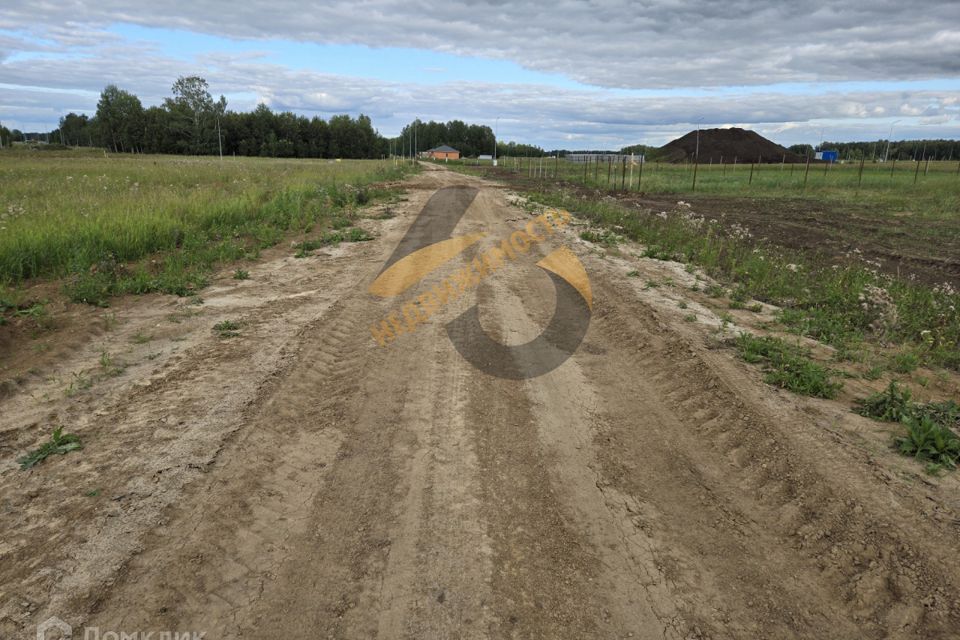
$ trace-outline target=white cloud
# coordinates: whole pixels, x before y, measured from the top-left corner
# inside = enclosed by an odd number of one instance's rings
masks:
[[[823,91],[826,82],[860,80],[956,79],[960,69],[960,3],[931,1],[921,12],[901,1],[881,0],[863,6],[734,0],[720,4],[677,0],[637,3],[558,0],[554,3],[387,0],[334,1],[314,5],[285,0],[268,3],[183,2],[155,3],[134,7],[118,0],[53,2],[49,0],[6,0],[0,14],[0,61],[0,116],[5,124],[34,129],[49,128],[68,110],[92,112],[100,89],[110,82],[137,93],[146,104],[159,104],[178,75],[200,74],[208,79],[214,92],[227,94],[234,109],[251,109],[259,102],[308,114],[367,113],[384,133],[391,134],[415,116],[444,120],[456,118],[489,124],[499,115],[501,138],[535,142],[551,148],[575,144],[613,147],[636,142],[660,143],[687,131],[703,115],[702,126],[751,126],[789,143],[818,137],[820,128],[873,138],[885,135],[892,115],[938,127],[938,135],[958,135],[960,91]],[[554,85],[454,82],[417,85],[269,65],[257,39],[271,39],[418,48],[512,60],[531,69],[562,74],[596,88],[572,89]],[[251,40],[243,53],[211,51],[186,60],[165,55],[153,44],[126,40],[104,30],[117,23],[170,28]],[[773,90],[745,92],[734,87],[780,82],[819,82],[817,95]],[[607,88],[670,88],[650,95]],[[429,66],[432,76],[445,70]]]
[[[74,22],[47,30],[47,36],[59,43],[83,43],[88,36],[72,35],[85,25],[100,27],[118,22],[251,39],[277,38],[300,41],[407,47],[512,60],[531,69],[564,74],[579,81],[599,86],[636,88],[762,84],[790,81],[879,80],[954,77],[960,72],[960,5],[954,0],[931,0],[919,10],[909,2],[891,0],[857,3],[733,0],[712,3],[678,0],[584,2],[560,0],[551,3],[490,0],[335,0],[319,3],[288,0],[237,3],[224,1],[143,3],[135,8],[119,0],[75,0],[65,3],[42,0],[6,0],[0,25],[30,29],[39,24],[61,25],[65,15]]]

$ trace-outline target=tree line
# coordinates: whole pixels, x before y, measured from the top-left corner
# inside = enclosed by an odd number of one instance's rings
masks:
[[[445,144],[458,149],[464,157],[493,153],[494,133],[488,126],[467,124],[459,120],[442,123],[416,120],[406,125],[397,138],[387,138],[379,134],[368,116],[336,115],[327,120],[317,117],[309,118],[289,112],[275,112],[262,103],[250,112],[228,111],[225,97],[213,98],[206,80],[197,76],[179,77],[171,88],[171,95],[160,105],[145,108],[136,94],[110,84],[100,93],[95,116],[71,113],[61,118],[57,129],[43,133],[25,133],[0,127],[0,139],[9,142],[41,141],[66,146],[102,147],[115,152],[206,155],[229,155],[310,158],[377,158],[391,155],[406,156]],[[498,155],[544,155],[539,147],[510,142],[498,146]]]
[[[204,78],[193,76],[178,78],[172,87],[172,96],[164,100],[162,105],[145,108],[136,95],[112,84],[101,92],[94,117],[71,112],[60,119],[59,127],[47,133],[31,134],[0,128],[0,135],[5,141],[20,142],[34,140],[69,146],[101,147],[116,152],[206,155],[216,154],[276,157],[331,158],[379,158],[388,152],[389,142],[375,130],[369,117],[362,114],[355,118],[348,115],[338,115],[326,120],[317,117],[309,118],[288,112],[274,112],[261,103],[251,112],[229,111],[224,96],[214,99]]]
[[[143,109],[136,96],[110,85],[102,94],[93,123],[100,135],[100,144],[115,151],[135,151],[149,153],[208,155],[216,154],[273,157],[328,158],[376,158],[383,154],[383,145],[369,118],[361,114],[355,119],[347,115],[334,116],[328,122],[318,117],[308,118],[288,112],[275,113],[262,103],[251,112],[227,111],[225,97],[214,100],[204,79],[195,76],[179,78],[172,87],[173,96],[164,100],[163,105]]]

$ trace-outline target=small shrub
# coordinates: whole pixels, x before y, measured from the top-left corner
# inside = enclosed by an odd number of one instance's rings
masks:
[[[233,279],[240,280],[245,280],[249,279],[249,272],[245,270],[239,268],[234,271],[233,275]]]
[[[900,387],[892,380],[885,391],[876,393],[863,399],[857,401],[858,407],[855,412],[863,416],[886,421],[898,422],[912,413],[911,393],[909,389]]]

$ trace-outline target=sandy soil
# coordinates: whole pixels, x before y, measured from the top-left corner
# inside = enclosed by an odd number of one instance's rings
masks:
[[[371,338],[370,327],[398,305],[366,291],[428,197],[443,186],[468,185],[481,189],[456,232],[482,231],[504,238],[532,218],[507,191],[489,182],[431,168],[411,181],[393,219],[363,221],[378,238],[294,259],[291,250],[269,252],[243,282],[223,274],[196,305],[168,297],[129,299],[114,311],[108,327],[71,342],[2,399],[0,422],[0,638],[34,638],[37,624],[51,616],[97,632],[196,631],[213,638],[949,638],[960,637],[960,484],[953,475],[933,479],[888,449],[891,428],[854,415],[840,402],[803,399],[769,387],[718,340],[719,319],[684,287],[644,288],[648,280],[694,278],[679,266],[640,258],[628,248],[614,256],[578,239],[575,226],[484,281],[477,290],[385,348]],[[592,282],[594,307],[587,336],[574,356],[546,376],[520,381],[492,377],[473,368],[457,353],[442,325],[478,300],[484,329],[508,344],[534,338],[554,310],[554,287],[535,261],[564,242],[580,257]],[[13,460],[34,447],[58,424],[81,436],[86,448],[21,472]],[[238,337],[222,338],[211,327],[224,319],[241,321]],[[443,269],[451,271],[471,259],[469,251]]]

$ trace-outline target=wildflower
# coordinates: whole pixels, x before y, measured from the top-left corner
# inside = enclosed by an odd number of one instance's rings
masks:
[[[858,295],[858,300],[862,309],[870,320],[869,327],[872,332],[881,338],[889,333],[897,325],[899,320],[897,308],[888,291],[875,285],[867,284],[862,293]]]

